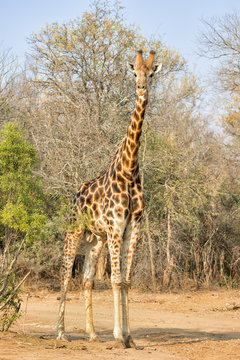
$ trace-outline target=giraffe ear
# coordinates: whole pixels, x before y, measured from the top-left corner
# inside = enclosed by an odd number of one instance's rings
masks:
[[[127,62],[127,67],[130,72],[134,73],[135,72],[135,68],[134,64],[133,64],[129,62]]]
[[[157,64],[153,66],[153,70],[154,74],[159,73],[157,72],[161,71],[162,67],[162,63],[158,64]]]

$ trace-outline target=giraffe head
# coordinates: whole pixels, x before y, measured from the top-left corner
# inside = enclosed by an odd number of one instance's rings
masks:
[[[135,65],[131,63],[127,62],[128,68],[132,73],[133,73],[136,78],[136,90],[138,95],[143,95],[147,93],[148,87],[154,75],[161,70],[162,66],[162,64],[157,64],[153,65],[155,53],[155,51],[150,51],[149,57],[145,62],[143,59],[142,54],[142,50],[138,50],[137,52]]]

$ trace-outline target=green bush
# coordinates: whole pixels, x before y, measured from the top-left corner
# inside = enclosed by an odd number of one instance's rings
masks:
[[[41,181],[34,173],[38,163],[36,150],[24,139],[24,134],[17,123],[7,123],[0,133],[0,235],[0,315],[0,330],[7,330],[20,314],[21,297],[20,296],[22,282],[26,279],[26,275],[21,279],[16,275],[17,271],[16,267],[17,259],[26,246],[31,246],[39,235],[46,220],[44,196],[41,185]]]

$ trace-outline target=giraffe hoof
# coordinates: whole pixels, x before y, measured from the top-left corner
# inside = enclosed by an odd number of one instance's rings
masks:
[[[127,336],[127,338],[125,340],[125,344],[126,348],[136,348],[136,345],[131,336]]]
[[[65,333],[62,332],[58,334],[57,340],[65,341],[66,342],[70,342],[71,340],[67,337]]]
[[[100,342],[100,340],[98,336],[98,335],[95,334],[89,337],[89,342]]]
[[[120,339],[116,339],[115,342],[114,347],[118,349],[126,349],[126,345],[124,341]]]

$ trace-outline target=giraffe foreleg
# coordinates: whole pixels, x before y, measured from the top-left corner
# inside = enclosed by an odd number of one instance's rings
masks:
[[[82,238],[84,233],[84,229],[80,226],[75,233],[67,233],[64,242],[64,252],[62,265],[61,270],[61,296],[58,316],[57,331],[58,335],[57,338],[61,340],[67,341],[68,340],[65,334],[65,328],[64,321],[65,309],[66,297],[69,283],[71,279],[72,272],[72,268],[78,247]]]
[[[118,348],[126,348],[125,342],[122,333],[120,313],[120,302],[121,292],[122,278],[120,268],[120,252],[122,240],[122,237],[119,230],[115,228],[115,231],[108,232],[108,245],[110,254],[111,268],[111,280],[113,293],[114,309],[114,329],[113,333],[115,340],[115,346]]]
[[[122,301],[122,332],[126,347],[130,348],[131,347],[137,347],[132,339],[130,332],[129,317],[129,304],[128,293],[130,285],[130,280],[132,263],[134,252],[136,245],[140,227],[140,223],[132,222],[127,226],[124,236],[123,240],[122,253],[122,277],[123,281],[121,289]]]
[[[96,271],[96,265],[104,243],[100,237],[97,237],[97,245],[94,241],[92,246],[88,248],[85,258],[84,269],[84,274],[83,285],[85,301],[86,321],[86,331],[89,336],[90,341],[98,340],[95,330],[93,322],[92,301],[92,291],[93,281]]]

